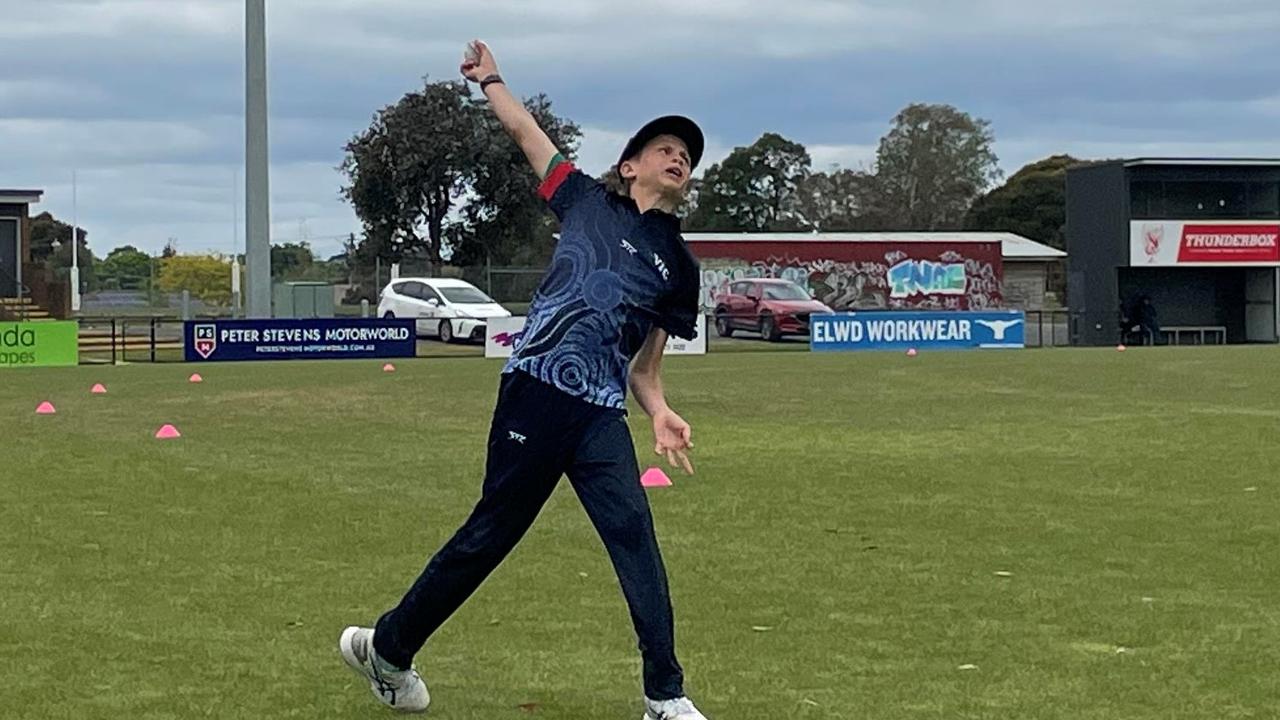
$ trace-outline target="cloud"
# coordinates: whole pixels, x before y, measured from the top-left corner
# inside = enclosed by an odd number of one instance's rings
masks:
[[[66,167],[112,167],[166,160],[185,161],[204,159],[217,143],[217,135],[226,133],[226,124],[203,120],[183,122],[100,120],[30,119],[0,120],[0,137],[4,138],[6,154],[12,161]]]
[[[312,0],[269,3],[273,235],[284,240],[309,235],[332,250],[358,224],[337,196],[342,146],[379,109],[420,84],[423,76],[454,78],[464,42],[477,35],[492,43],[511,87],[521,93],[547,92],[559,112],[585,127],[579,163],[591,173],[604,172],[635,128],[656,115],[679,111],[697,118],[709,137],[703,168],[769,131],[807,145],[816,167],[867,165],[894,114],[909,102],[947,102],[992,122],[1004,170],[1061,151],[1092,158],[1137,155],[1280,155],[1273,137],[1280,101],[1273,88],[1280,73],[1280,5],[1271,0],[1131,0],[972,0],[789,0],[783,5],[752,0],[638,0],[635,4],[597,0],[489,0],[482,10],[457,0]],[[6,139],[4,184],[47,188],[43,209],[70,216],[70,172],[79,170],[79,210],[98,252],[127,241],[157,251],[173,235],[185,250],[225,249],[231,234],[229,179],[242,160],[244,0],[46,0],[6,5],[0,40],[5,48],[6,74],[0,85],[0,136]]]

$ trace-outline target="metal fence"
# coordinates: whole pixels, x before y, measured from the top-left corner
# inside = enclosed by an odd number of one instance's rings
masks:
[[[179,317],[99,317],[83,316],[76,319],[79,323],[80,364],[113,364],[133,362],[183,362],[183,320]]]
[[[397,278],[419,277],[460,279],[469,282],[500,303],[527,306],[537,289],[546,271],[546,267],[476,265],[460,266],[449,265],[437,266],[419,261],[401,263],[397,269]],[[392,266],[377,263],[372,274],[362,278],[352,278],[357,287],[351,294],[356,297],[365,297],[376,303],[377,293],[393,280]]]
[[[31,289],[8,272],[4,266],[0,264],[0,321],[21,322],[29,319]]]
[[[82,354],[86,362],[163,362],[183,359],[182,319],[234,317],[237,313],[229,302],[203,302],[196,293],[160,289],[158,264],[153,260],[149,275],[134,277],[99,277],[99,288],[83,294],[80,313]],[[458,278],[471,283],[516,315],[524,315],[545,273],[545,267],[435,264],[414,258],[395,267],[379,259],[370,267],[352,269],[343,282],[332,284],[337,316],[377,316],[380,291],[396,277]],[[708,352],[761,352],[806,350],[808,346],[807,319],[764,316],[739,319],[734,328],[718,327],[714,317],[708,317]],[[1071,344],[1066,310],[1026,310],[1025,338],[1027,347],[1057,347]],[[420,357],[482,357],[483,344],[448,344],[420,337],[417,350]],[[0,316],[24,312],[25,306],[0,305]]]
[[[80,325],[80,356],[82,364],[180,362],[184,360],[184,321],[180,315],[145,317],[113,316],[84,316],[77,318]],[[808,327],[793,323],[769,324],[764,316],[739,316],[730,328],[709,316],[706,324],[708,353],[745,352],[806,352],[809,348]],[[1069,345],[1067,311],[1027,311],[1026,316],[1026,345],[1030,348],[1056,347]],[[485,356],[483,342],[445,342],[420,336],[417,345],[417,358],[477,358]],[[211,315],[192,315],[193,320],[216,317]]]
[[[1026,346],[1035,348],[1067,346],[1071,344],[1069,328],[1069,313],[1065,310],[1026,310]]]
[[[162,290],[156,278],[143,276],[131,278],[114,278],[104,287],[83,293],[81,300],[81,314],[94,317],[160,317],[187,314],[215,317],[231,317],[237,313],[230,302],[204,302],[195,291],[189,293],[189,304],[184,308],[182,290]],[[481,266],[443,266],[434,269],[423,263],[407,263],[399,267],[398,277],[441,277],[462,279],[472,284],[500,303],[515,305],[523,310],[536,290],[545,272],[545,268]],[[358,314],[361,300],[366,300],[376,309],[380,291],[392,282],[392,266],[378,261],[374,267],[352,273],[346,282],[333,282],[335,305],[346,308],[339,313],[346,315]]]
[[[233,313],[229,299],[216,303],[202,300],[198,291],[187,291],[184,305],[184,289],[162,289],[155,272],[149,276],[129,276],[111,277],[100,280],[95,288],[82,293],[80,315],[87,317],[161,317],[179,315],[184,313],[214,317],[228,317]],[[225,294],[229,298],[231,280],[228,267]]]

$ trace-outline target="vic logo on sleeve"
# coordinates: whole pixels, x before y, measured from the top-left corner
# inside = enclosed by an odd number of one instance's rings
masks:
[[[664,280],[669,280],[670,273],[663,259],[656,253],[653,254],[653,261],[655,266],[662,276]]]

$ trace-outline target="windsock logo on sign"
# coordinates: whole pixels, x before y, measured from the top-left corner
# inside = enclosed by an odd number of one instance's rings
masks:
[[[1202,225],[1188,224],[1183,227],[1183,237],[1179,248],[1178,263],[1280,263],[1280,225]]]
[[[1148,224],[1143,226],[1143,233],[1145,241],[1145,252],[1148,258],[1148,263],[1153,263],[1158,255],[1163,238],[1164,228],[1163,224]]]
[[[516,332],[500,332],[494,336],[494,342],[500,346],[505,347],[514,347],[524,335],[524,330]]]

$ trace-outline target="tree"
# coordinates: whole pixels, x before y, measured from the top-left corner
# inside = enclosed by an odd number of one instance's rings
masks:
[[[508,136],[494,114],[481,104],[477,115],[479,152],[470,177],[471,199],[462,211],[464,221],[452,242],[452,262],[459,265],[500,264],[539,264],[549,258],[554,244],[555,222],[536,193],[539,182],[520,149]],[[523,102],[527,109],[565,157],[572,159],[576,153],[581,132],[577,124],[554,114],[548,97],[540,94]]]
[[[483,99],[475,99],[464,84],[451,82],[430,83],[377,114],[370,128],[349,143],[342,170],[349,180],[342,193],[352,203],[365,228],[358,252],[349,255],[361,266],[382,258],[387,264],[415,258],[439,265],[445,257],[456,264],[543,262],[553,246],[554,221],[536,195],[538,181],[517,145],[511,140]],[[555,114],[545,94],[525,100],[525,106],[565,156],[573,158],[581,134],[577,125]]]
[[[478,157],[476,109],[467,86],[459,82],[426,83],[422,90],[406,94],[397,103],[378,112],[369,128],[346,144],[346,156],[341,169],[349,180],[341,191],[354,208],[365,230],[366,242],[372,242],[377,255],[398,262],[406,252],[419,251],[436,264],[442,261],[452,211],[467,192],[467,181]]]
[[[801,187],[810,174],[811,159],[804,146],[773,133],[767,133],[750,146],[736,148],[725,160],[708,168],[697,188],[696,206],[688,218],[687,225],[690,230],[760,232],[798,230],[806,225],[797,212],[801,197]]]
[[[880,222],[891,224],[899,229],[925,231],[961,228],[972,201],[1001,176],[992,146],[994,138],[988,121],[974,118],[948,105],[913,104],[901,111],[895,118],[888,134],[880,141],[876,161],[874,206]]]
[[[978,198],[971,207],[965,221],[966,229],[1012,232],[1059,249],[1065,249],[1065,205],[1066,171],[1082,162],[1068,155],[1056,155],[1027,165],[1011,176],[1005,184]]]
[[[315,262],[314,254],[308,242],[304,241],[297,243],[287,243],[271,246],[271,266],[273,278],[293,280],[302,279],[302,277]]]
[[[98,289],[99,285],[96,270],[99,261],[83,241],[79,244],[77,263],[79,268],[81,288],[85,291],[93,291]],[[72,265],[72,248],[69,243],[60,245],[58,249],[48,258],[49,263],[59,278],[69,278]]]
[[[55,242],[61,246],[66,246],[70,243],[71,233],[71,225],[57,219],[50,213],[46,211],[31,218],[30,222],[31,244],[31,254],[34,262],[44,262],[50,259],[54,254],[53,246]],[[77,236],[82,247],[87,248],[87,231],[81,226],[77,231]],[[69,250],[66,257],[70,259]]]
[[[34,262],[47,264],[60,277],[67,277],[72,264],[71,225],[58,220],[48,211],[31,218],[31,254]],[[76,260],[80,268],[81,287],[90,290],[97,288],[95,265],[97,261],[87,243],[87,232],[83,227],[79,227],[76,234],[78,241],[78,256]]]
[[[152,258],[132,245],[126,245],[112,250],[98,266],[98,276],[102,285],[122,289],[135,289],[145,287],[152,274]]]
[[[358,239],[353,232],[343,243],[346,272],[346,281],[352,285],[344,299],[343,303],[356,303],[362,298],[376,304],[380,288],[381,277],[375,274],[379,264],[379,253],[382,248],[367,238]],[[390,263],[384,259],[382,271],[384,274]]]
[[[851,232],[869,229],[868,208],[874,198],[874,176],[865,172],[833,167],[830,172],[817,172],[812,174],[801,183],[796,213],[805,228],[817,232]]]
[[[225,257],[214,255],[174,255],[161,259],[160,274],[157,285],[162,291],[171,293],[186,290],[205,303],[226,306],[231,298],[231,265]]]

